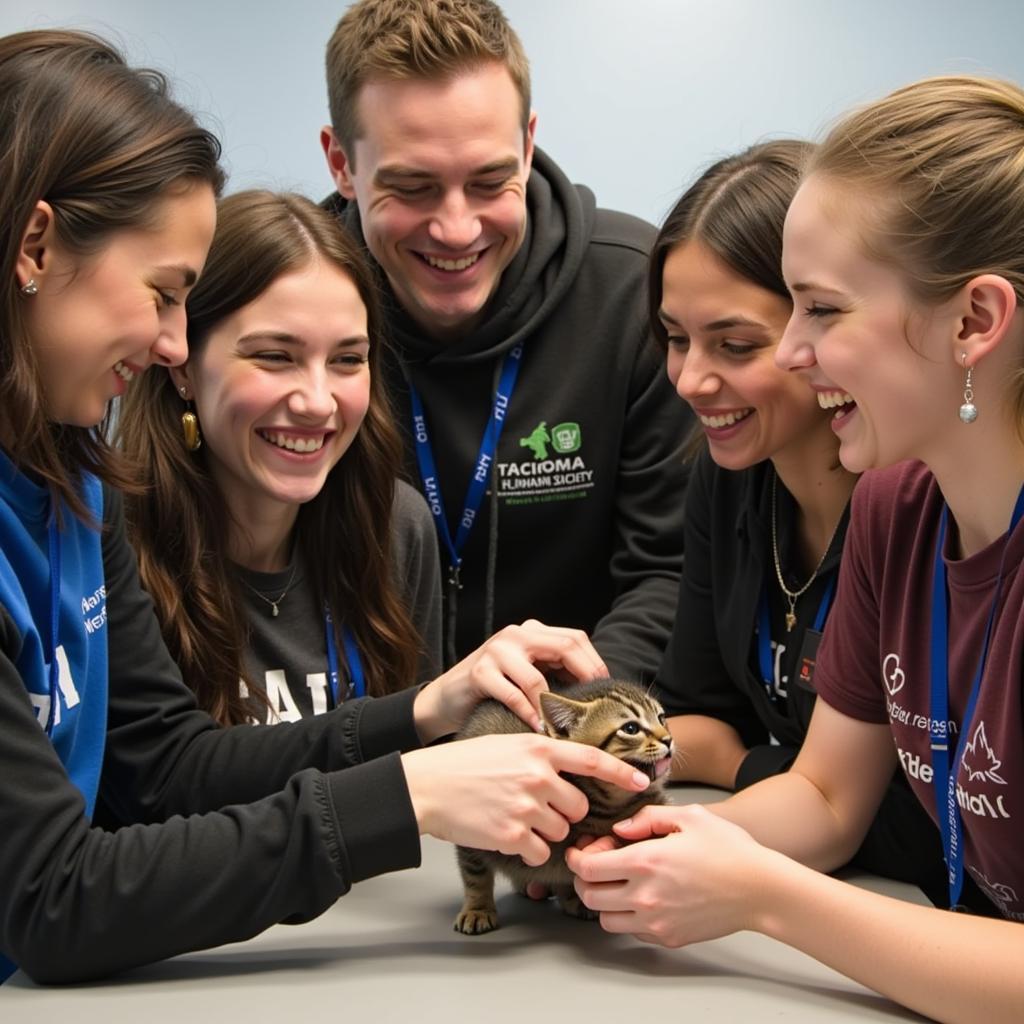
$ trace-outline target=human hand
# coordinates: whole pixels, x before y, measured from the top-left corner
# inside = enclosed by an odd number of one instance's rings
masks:
[[[421,690],[414,704],[414,717],[418,733],[425,743],[457,731],[478,703],[489,698],[498,699],[536,731],[540,731],[539,694],[548,689],[543,672],[557,672],[579,681],[607,677],[608,669],[582,630],[546,626],[534,619],[519,625],[510,625],[499,631],[475,651]]]
[[[759,908],[759,897],[769,888],[770,867],[782,856],[756,843],[744,830],[698,805],[683,807],[647,805],[631,819],[615,825],[616,836],[632,845],[622,845],[612,836],[599,838],[585,848],[566,851],[567,864],[576,875],[575,888],[583,903],[599,913],[602,927],[609,932],[632,933],[644,941],[675,947],[722,936],[751,927]]]
[[[420,831],[456,844],[519,856],[532,867],[544,863],[550,854],[548,843],[565,839],[570,824],[581,820],[589,809],[586,797],[558,773],[592,776],[636,793],[649,785],[649,778],[621,760],[594,747],[523,733],[485,736],[410,752],[402,756],[409,792]]]

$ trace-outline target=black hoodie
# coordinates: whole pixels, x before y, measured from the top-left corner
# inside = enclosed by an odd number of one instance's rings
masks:
[[[547,155],[536,149],[527,192],[527,230],[523,244],[504,274],[478,329],[447,346],[428,336],[400,307],[381,273],[391,349],[386,365],[387,381],[405,435],[408,477],[422,487],[411,436],[410,378],[423,401],[449,527],[454,535],[493,400],[501,357],[518,343],[524,346],[518,381],[507,413],[489,488],[462,554],[461,591],[446,591],[446,661],[466,655],[499,627],[531,617],[588,631],[613,673],[632,679],[653,679],[673,620],[682,552],[682,505],[686,476],[678,450],[689,425],[689,411],[672,391],[648,329],[645,300],[646,260],[655,230],[632,216],[599,209],[589,189],[572,185]],[[358,208],[335,194],[326,203],[362,239]]]

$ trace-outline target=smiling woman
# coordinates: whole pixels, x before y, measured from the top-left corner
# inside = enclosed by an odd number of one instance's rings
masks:
[[[379,695],[431,677],[439,664],[440,602],[438,559],[428,510],[412,489],[398,483],[397,440],[377,368],[383,352],[373,277],[354,243],[333,218],[303,197],[254,191],[223,199],[206,273],[188,301],[190,355],[186,365],[147,377],[122,402],[118,430],[125,452],[146,466],[147,492],[126,501],[130,535],[138,550],[143,581],[154,597],[168,644],[204,707],[224,724],[255,720],[278,721],[324,712],[351,695]],[[178,420],[186,409],[196,418],[203,442],[193,451],[183,444]]]
[[[839,463],[826,392],[813,390],[801,376],[778,367],[774,356],[795,308],[782,275],[782,227],[811,146],[794,140],[759,145],[713,165],[684,193],[662,226],[651,258],[650,301],[656,335],[666,348],[668,378],[698,416],[685,524],[686,550],[676,621],[656,683],[679,751],[674,777],[738,790],[789,768],[804,742],[815,702],[813,682],[814,650],[831,607],[847,526],[846,507],[857,478]],[[896,777],[855,861],[875,872],[919,884],[935,899],[944,900],[943,873],[937,832],[901,777]]]

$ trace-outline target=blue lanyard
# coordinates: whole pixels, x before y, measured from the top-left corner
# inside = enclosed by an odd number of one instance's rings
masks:
[[[61,582],[61,553],[59,533],[55,515],[51,518],[48,528],[48,549],[50,573],[50,639],[49,687],[50,701],[45,728],[46,736],[52,736],[59,697],[59,667],[57,653],[59,642],[59,625]]]
[[[341,631],[347,667],[351,685],[350,692],[347,696],[362,697],[366,694],[365,678],[357,646],[350,629],[347,625],[343,625]],[[335,707],[339,706],[346,697],[341,693],[339,662],[332,617],[329,609],[325,608],[325,628],[330,687]]]
[[[962,823],[957,800],[956,785],[972,720],[975,712],[1002,585],[1006,552],[1010,539],[1024,512],[1024,486],[1018,496],[1004,544],[992,601],[987,620],[982,648],[961,726],[960,736],[956,746],[952,771],[949,763],[948,652],[948,612],[947,573],[943,553],[948,521],[948,506],[943,506],[936,545],[932,589],[930,671],[930,743],[937,814],[948,874],[950,908],[957,909],[963,884],[963,854]]]
[[[426,497],[439,534],[449,552],[450,572],[449,582],[457,586],[462,562],[461,555],[483,498],[503,427],[506,413],[511,401],[523,353],[522,344],[510,349],[503,359],[491,414],[482,438],[473,474],[470,480],[457,532],[453,541],[445,514],[435,462],[428,433],[425,412],[417,391],[410,379],[409,386],[413,415],[413,431],[417,458]]]
[[[771,650],[771,627],[767,577],[762,590],[759,610],[758,633],[758,658],[762,681],[770,697],[774,694],[774,668]],[[830,575],[812,626],[814,631],[821,632],[828,614],[834,592],[837,573],[833,571]]]

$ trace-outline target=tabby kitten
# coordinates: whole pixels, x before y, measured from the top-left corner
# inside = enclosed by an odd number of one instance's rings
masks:
[[[585,919],[597,916],[581,903],[572,885],[573,877],[564,861],[564,852],[582,835],[609,835],[613,823],[632,816],[645,804],[666,802],[664,787],[672,757],[672,741],[661,705],[636,684],[604,679],[542,694],[540,699],[542,720],[548,736],[596,746],[622,759],[650,776],[653,784],[641,793],[630,792],[587,776],[566,775],[586,796],[590,806],[586,818],[571,826],[566,840],[550,844],[550,858],[539,867],[529,867],[519,857],[458,846],[457,856],[464,887],[464,903],[454,923],[454,929],[465,934],[483,934],[498,927],[494,891],[495,871],[507,876],[521,892],[531,880],[549,885],[565,913]],[[469,738],[487,734],[529,732],[530,728],[502,703],[492,700],[481,703],[466,723],[457,738]]]

